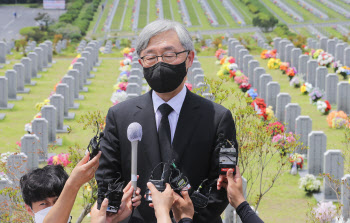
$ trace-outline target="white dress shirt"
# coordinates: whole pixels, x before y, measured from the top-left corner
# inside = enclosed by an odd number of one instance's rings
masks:
[[[170,126],[171,134],[171,142],[172,144],[173,140],[178,120],[179,116],[184,100],[186,96],[187,88],[184,86],[182,90],[174,97],[167,102],[166,102],[155,93],[155,91],[152,91],[152,99],[154,108],[157,131],[162,117],[161,113],[158,109],[161,104],[166,103],[173,108],[173,111],[169,114],[168,118]]]

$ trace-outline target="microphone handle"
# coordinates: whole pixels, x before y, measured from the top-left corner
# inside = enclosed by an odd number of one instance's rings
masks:
[[[132,149],[131,160],[131,183],[134,189],[133,196],[134,197],[135,197],[135,193],[137,188],[137,156],[138,140],[131,142]]]

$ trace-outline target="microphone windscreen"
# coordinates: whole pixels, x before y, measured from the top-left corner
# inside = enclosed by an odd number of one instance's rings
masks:
[[[142,135],[142,127],[139,123],[135,122],[132,123],[128,126],[127,133],[128,140],[132,142],[135,141],[141,141]]]

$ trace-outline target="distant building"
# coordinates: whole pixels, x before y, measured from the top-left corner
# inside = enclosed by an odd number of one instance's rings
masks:
[[[66,5],[66,3],[65,5],[66,0],[43,0],[43,8],[46,9],[62,9],[64,10]]]

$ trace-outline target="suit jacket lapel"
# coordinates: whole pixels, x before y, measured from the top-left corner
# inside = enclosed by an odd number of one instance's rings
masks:
[[[143,131],[143,135],[141,141],[140,141],[142,153],[146,156],[153,167],[161,162],[161,159],[157,131],[154,111],[152,99],[152,92],[150,91],[145,94],[143,99],[136,105],[137,109],[134,115],[136,120],[141,124]]]
[[[188,90],[183,104],[180,113],[175,133],[173,141],[173,157],[177,163],[180,162],[182,156],[184,152],[189,146],[191,141],[192,135],[195,129],[200,118],[200,114],[198,110],[200,106],[197,102],[197,100],[194,100],[194,95],[195,94]]]

